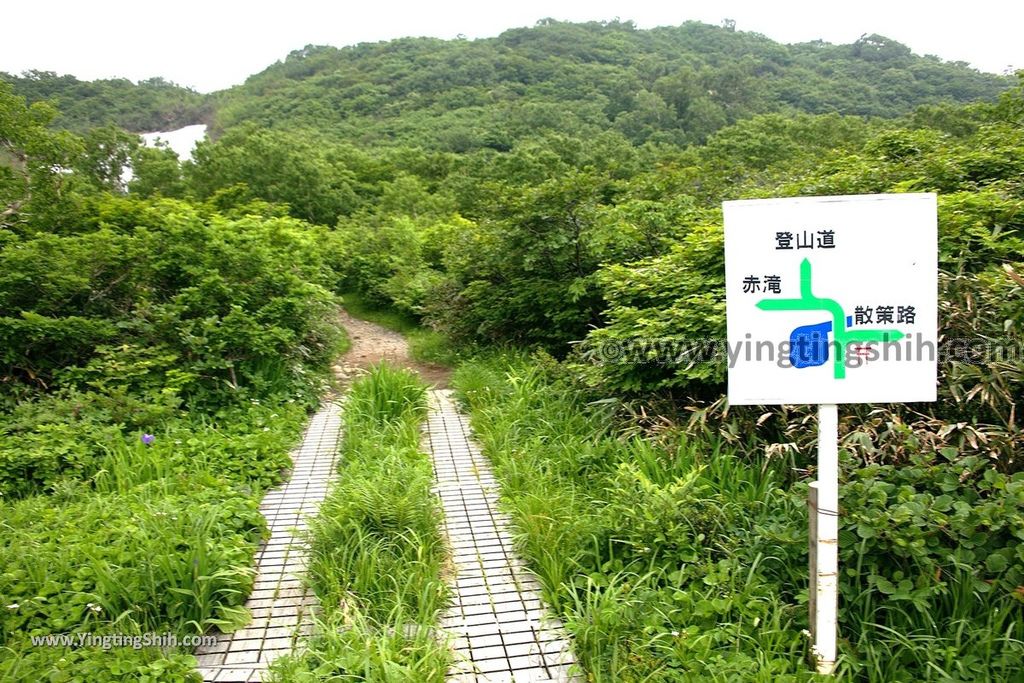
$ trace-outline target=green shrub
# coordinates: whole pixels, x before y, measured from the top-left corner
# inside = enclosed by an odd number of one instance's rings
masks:
[[[142,209],[137,204],[113,200],[96,208],[104,213],[103,224],[118,226],[74,235],[42,235],[7,245],[0,253],[0,308],[16,314],[0,319],[0,357],[10,378],[0,386],[8,396],[23,386],[52,391],[55,387],[118,387],[130,391],[146,388],[140,382],[176,388],[184,399],[200,403],[223,403],[229,389],[248,388],[260,396],[305,384],[304,368],[325,364],[337,346],[336,326],[328,323],[337,302],[322,286],[335,282],[329,266],[315,254],[315,229],[296,220],[248,217],[233,220],[203,215],[188,204],[166,200],[152,202]],[[171,381],[160,384],[146,374],[161,376],[172,370]]]
[[[50,491],[62,479],[93,479],[131,470],[137,464],[143,468],[160,462],[159,477],[178,472],[205,471],[257,493],[280,481],[282,472],[289,467],[288,448],[298,436],[298,430],[305,416],[304,405],[291,398],[262,405],[257,402],[223,409],[215,416],[177,416],[170,418],[146,404],[150,411],[134,414],[135,421],[124,424],[122,406],[110,407],[110,397],[92,394],[72,394],[66,399],[24,403],[1,425],[6,438],[0,444],[0,495],[10,499]],[[143,431],[157,436],[152,446],[145,449],[139,440]]]
[[[94,635],[168,633],[181,637],[216,627],[229,632],[249,621],[243,603],[253,584],[253,554],[265,530],[257,496],[279,480],[290,464],[288,452],[325,387],[324,368],[345,343],[336,323],[337,300],[326,288],[336,286],[343,255],[328,231],[288,217],[268,204],[232,205],[230,217],[190,202],[110,196],[100,189],[119,190],[118,177],[131,137],[112,129],[90,133],[87,141],[45,130],[49,109],[43,104],[27,110],[0,83],[0,138],[28,151],[30,164],[22,170],[0,153],[0,477],[0,678],[6,681],[195,680],[195,659],[185,650],[33,646],[31,636],[88,632]],[[156,194],[174,185],[176,172],[165,165],[147,187]]]

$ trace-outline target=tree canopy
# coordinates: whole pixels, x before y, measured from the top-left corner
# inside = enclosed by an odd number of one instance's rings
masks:
[[[478,148],[508,149],[510,142],[544,130],[567,133],[617,130],[633,142],[698,143],[719,128],[754,114],[779,111],[897,117],[920,105],[990,99],[1010,85],[1008,78],[978,72],[963,65],[915,55],[903,44],[874,34],[849,45],[818,43],[783,45],[758,34],[693,22],[641,31],[630,22],[567,23],[544,19],[533,27],[506,31],[498,37],[470,41],[411,38],[340,48],[309,45],[248,79],[245,84],[214,95],[216,127],[226,129],[245,121],[269,127],[312,127],[364,144],[416,143],[457,152]]]
[[[754,114],[783,111],[897,118],[922,105],[991,99],[1011,84],[1010,78],[975,71],[963,63],[913,54],[906,45],[873,33],[845,46],[818,42],[785,45],[758,34],[693,21],[641,31],[630,21],[571,23],[545,19],[533,27],[508,30],[497,37],[476,40],[408,38],[336,48],[309,44],[231,89],[205,96],[156,77],[136,84],[123,79],[84,81],[50,72],[30,71],[18,76],[0,73],[27,101],[53,100],[61,111],[54,124],[81,132],[92,126],[114,124],[133,132],[167,130],[199,122],[213,123],[217,134],[238,125],[288,129],[314,129],[359,145],[412,144],[458,152],[482,148],[507,150],[513,141],[544,131],[589,135],[604,130],[617,130],[633,143],[699,143],[722,127]]]

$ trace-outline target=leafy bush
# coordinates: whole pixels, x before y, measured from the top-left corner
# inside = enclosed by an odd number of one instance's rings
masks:
[[[19,313],[20,318],[3,318],[6,389],[15,392],[19,383],[47,389],[114,380],[119,372],[108,348],[141,344],[160,350],[163,368],[178,372],[180,391],[195,401],[223,401],[221,387],[252,387],[257,397],[305,381],[294,376],[301,366],[322,364],[333,352],[336,335],[326,322],[335,300],[321,285],[329,283],[329,271],[321,260],[307,257],[313,250],[311,228],[290,219],[263,220],[248,218],[232,221],[202,216],[186,204],[165,201],[151,206],[144,225],[118,232],[107,230],[68,236],[49,235],[9,244],[0,254],[3,276],[0,286],[0,306]],[[108,349],[106,366],[97,368],[95,350]],[[123,348],[116,352],[123,364],[131,349]],[[296,263],[292,270],[277,267],[281,260]],[[95,379],[97,371],[115,376]],[[68,366],[85,368],[80,373],[67,370]]]
[[[600,271],[599,280],[609,304],[605,314],[608,324],[591,332],[580,349],[580,370],[588,374],[590,380],[616,392],[684,387],[697,396],[720,389],[725,377],[725,364],[707,362],[699,356],[689,359],[680,355],[693,344],[721,339],[725,330],[723,233],[717,225],[696,226],[666,255],[626,265],[611,265]]]
[[[97,452],[135,430],[157,431],[162,421],[176,418],[189,408],[210,411],[261,400],[276,402],[291,399],[308,406],[318,392],[317,373],[338,350],[340,339],[334,317],[336,299],[322,287],[333,279],[333,270],[316,253],[313,229],[293,219],[274,219],[205,217],[188,205],[167,201],[145,205],[114,201],[104,208],[104,219],[117,227],[75,235],[47,235],[10,242],[1,253],[0,304],[20,316],[0,318],[0,357],[6,369],[0,392],[7,407],[23,402],[0,426],[11,437],[0,449],[0,492],[21,495],[46,488],[60,472],[89,473]],[[251,467],[227,438],[218,449],[236,470]],[[266,484],[281,466],[280,460],[252,469],[254,480]],[[232,416],[246,420],[254,416],[241,411]],[[295,263],[291,269],[278,268],[280,261]],[[25,402],[44,391],[49,398]]]
[[[245,200],[258,199],[287,205],[294,216],[313,223],[332,226],[340,216],[350,214],[358,204],[355,175],[347,166],[345,157],[357,154],[352,149],[324,145],[324,140],[293,132],[273,131],[248,126],[233,130],[216,141],[203,141],[198,143],[186,170],[189,185],[203,198],[212,197],[219,189],[238,188]]]
[[[189,202],[114,197],[127,138],[117,131],[101,130],[82,139],[45,130],[49,112],[43,104],[27,109],[0,83],[0,135],[15,156],[28,149],[32,165],[0,163],[0,453],[0,679],[22,681],[195,680],[195,660],[186,650],[33,646],[30,637],[54,634],[197,634],[211,628],[232,631],[250,620],[243,604],[254,582],[253,555],[265,529],[257,497],[289,468],[288,451],[324,388],[323,369],[343,342],[335,321],[338,250],[326,231],[262,206],[252,216],[239,209],[230,218]]]
[[[37,497],[9,505],[4,514],[11,528],[3,538],[4,565],[0,589],[5,605],[18,605],[4,610],[2,631],[9,646],[29,636],[85,630],[95,624],[133,625],[145,632],[168,626],[179,633],[197,632],[213,624],[238,622],[239,608],[251,588],[254,574],[248,567],[265,526],[255,500],[241,496],[212,478],[197,475],[155,480],[129,490],[90,495],[69,485],[62,493],[71,499],[55,509],[47,499]],[[134,561],[140,556],[149,559],[145,564]]]

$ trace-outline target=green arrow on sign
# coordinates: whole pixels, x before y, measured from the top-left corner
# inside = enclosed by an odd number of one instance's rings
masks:
[[[848,344],[856,342],[879,342],[898,341],[906,335],[902,332],[894,329],[850,330],[846,328],[846,315],[840,304],[833,299],[818,297],[812,293],[812,265],[806,257],[800,264],[800,298],[792,299],[763,299],[756,304],[759,309],[767,311],[795,311],[820,310],[831,314],[833,319],[833,331],[837,344],[833,365],[835,379],[844,379],[846,375],[844,359],[845,349]]]

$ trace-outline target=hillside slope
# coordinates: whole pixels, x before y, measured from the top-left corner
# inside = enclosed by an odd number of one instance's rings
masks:
[[[47,71],[29,71],[17,76],[0,71],[0,79],[12,83],[16,94],[26,98],[29,103],[45,100],[55,103],[59,112],[54,125],[78,132],[105,125],[115,125],[128,131],[138,133],[168,130],[203,122],[208,110],[207,97],[193,90],[179,86],[161,78],[152,78],[136,84],[126,79],[105,79],[93,81],[83,81],[71,75],[61,75]]]
[[[531,28],[509,30],[495,38],[470,41],[410,38],[343,48],[308,46],[249,79],[244,85],[216,94],[216,125],[223,130],[247,121],[266,127],[313,128],[367,144],[414,142],[457,152],[482,147],[508,149],[514,141],[547,129],[572,133],[617,129],[636,144],[648,141],[686,144],[699,141],[725,125],[757,113],[790,110],[889,117],[905,114],[922,104],[992,98],[1011,84],[1008,78],[977,72],[966,65],[913,55],[907,46],[880,36],[865,37],[850,46],[819,43],[783,45],[761,35],[693,22],[641,31],[628,22],[572,24],[546,20]]]
[[[721,127],[758,113],[796,111],[896,118],[923,104],[990,100],[1011,85],[1010,78],[978,72],[964,63],[914,55],[904,44],[873,34],[846,46],[819,42],[785,45],[758,34],[695,22],[640,31],[630,22],[567,23],[544,19],[533,27],[508,30],[497,37],[473,41],[409,38],[344,47],[306,46],[229,90],[203,95],[157,78],[134,84],[122,78],[89,82],[48,72],[29,72],[19,77],[0,72],[26,100],[55,99],[61,113],[56,125],[78,131],[111,123],[134,132],[169,129],[195,123],[213,123],[215,133],[248,123],[263,127],[313,129],[363,145],[412,144],[458,152],[487,147],[507,151],[519,140],[548,130],[587,136],[613,128],[638,145],[646,141],[681,144],[700,142]]]

